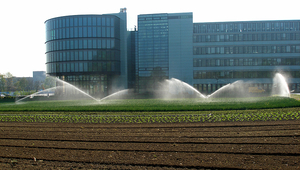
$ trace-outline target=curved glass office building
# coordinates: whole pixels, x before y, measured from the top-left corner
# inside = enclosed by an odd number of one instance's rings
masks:
[[[68,82],[86,91],[86,92],[95,96],[105,96],[111,93],[112,88],[114,83],[118,87],[118,80],[122,77],[122,73],[125,68],[121,65],[121,61],[126,59],[126,51],[123,50],[126,46],[123,34],[126,34],[126,12],[123,16],[120,12],[119,14],[101,15],[79,15],[59,17],[50,19],[45,22],[46,28],[46,62],[47,74]]]

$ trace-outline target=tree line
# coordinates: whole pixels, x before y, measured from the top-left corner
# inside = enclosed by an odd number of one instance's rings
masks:
[[[26,92],[30,92],[34,91],[37,92],[37,91],[46,89],[55,86],[55,82],[52,78],[48,77],[43,81],[33,81],[33,78],[31,77],[17,77],[13,76],[10,72],[6,72],[8,73],[2,74],[0,72],[0,92],[21,92],[19,91]]]

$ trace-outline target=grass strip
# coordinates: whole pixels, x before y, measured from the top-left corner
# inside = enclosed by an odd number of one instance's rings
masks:
[[[264,97],[262,98],[240,98],[206,99],[174,99],[170,100],[154,99],[149,99],[107,100],[102,102],[98,102],[91,100],[60,101],[35,101],[15,103],[0,103],[0,112],[163,112],[186,111],[199,111],[222,110],[243,110],[260,109],[279,108],[300,107],[300,101],[293,98],[275,97]]]

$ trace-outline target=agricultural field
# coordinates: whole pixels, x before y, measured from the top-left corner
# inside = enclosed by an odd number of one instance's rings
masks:
[[[0,165],[1,169],[119,169],[300,169],[300,164],[299,160],[300,154],[300,133],[299,135],[300,124],[300,120],[292,120],[288,121],[273,121],[239,122],[199,123],[146,123],[142,124],[128,123],[124,124],[62,123],[26,123],[0,122]]]
[[[213,99],[209,101],[201,99],[185,99],[161,100],[157,99],[123,100],[109,100],[101,102],[91,101],[37,101],[14,103],[0,103],[0,169],[300,169],[300,103],[297,99],[289,98],[272,97],[270,98],[225,99]]]
[[[19,111],[23,112],[30,111],[47,112],[45,111],[55,112],[59,111],[66,112],[132,112],[155,112],[160,111],[165,112],[172,111],[170,112],[179,111],[200,111],[223,110],[243,110],[258,109],[281,108],[297,107],[300,106],[300,102],[294,98],[278,97],[259,97],[255,98],[226,98],[204,99],[199,98],[183,99],[171,99],[167,100],[161,99],[119,99],[99,101],[91,100],[79,100],[65,101],[61,100],[19,102],[17,103],[12,102],[8,103],[0,103],[0,112],[7,112],[11,111],[14,112]]]

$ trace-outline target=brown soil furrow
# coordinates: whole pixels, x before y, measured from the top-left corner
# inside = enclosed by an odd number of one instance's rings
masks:
[[[218,153],[192,153],[170,152],[139,152],[107,151],[75,150],[53,149],[29,148],[21,148],[7,147],[0,150],[2,150],[0,157],[5,157],[6,154],[11,157],[24,158],[33,158],[45,160],[61,160],[68,161],[93,162],[109,164],[130,164],[135,165],[137,164],[151,166],[149,165],[168,166],[174,166],[205,167],[222,167],[253,168],[255,169],[265,167],[272,169],[277,169],[279,166],[274,166],[273,161],[284,162],[284,166],[288,166],[296,168],[298,164],[298,157],[294,156],[285,156],[263,155],[234,154]],[[250,161],[253,164],[249,164]],[[18,152],[18,154],[14,153]]]
[[[163,123],[159,124],[155,123],[132,124],[128,123],[121,124],[117,123],[107,124],[109,123],[83,123],[85,124],[79,123],[35,123],[13,122],[14,126],[6,123],[13,123],[11,122],[0,122],[0,128],[4,127],[13,128],[41,128],[62,129],[71,130],[75,128],[78,129],[93,129],[98,128],[110,130],[111,129],[115,130],[116,129],[120,130],[124,129],[130,130],[134,130],[138,128],[151,130],[152,129],[182,129],[207,129],[207,130],[211,129],[242,128],[251,128],[260,129],[258,128],[264,129],[269,127],[274,128],[289,128],[285,125],[300,127],[300,123],[295,120],[290,120],[288,121],[271,121],[265,122],[267,121],[257,122],[231,122],[223,123],[225,122],[213,123]],[[113,127],[109,126],[113,124]]]
[[[261,137],[239,138],[184,138],[179,138],[173,137],[175,138],[157,137],[132,137],[128,136],[118,137],[105,137],[94,139],[76,138],[62,137],[60,138],[49,136],[46,138],[41,138],[34,135],[30,137],[20,137],[16,138],[10,137],[0,138],[0,140],[28,140],[51,141],[55,141],[78,142],[107,142],[130,143],[169,143],[174,144],[172,143],[183,144],[245,144],[278,145],[283,145],[300,144],[300,137],[291,136],[285,137]]]
[[[300,154],[300,121],[285,121],[271,122],[248,122],[204,123],[158,124],[80,124],[58,123],[0,123],[0,167],[17,167],[20,169],[46,169],[60,167],[68,169],[79,167],[87,169],[104,169],[108,167],[111,169],[177,169],[222,169],[226,168],[247,169],[300,169],[300,164],[299,160]],[[29,168],[35,166],[39,168]]]
[[[102,163],[73,161],[60,161],[56,160],[52,161],[44,160],[39,160],[35,161],[31,158],[27,159],[14,158],[12,159],[0,157],[0,167],[4,169],[49,169],[49,167],[53,167],[56,169],[64,170],[77,169],[111,169],[132,170],[139,170],[143,169],[152,170],[158,169],[171,170],[175,169],[180,170],[192,169],[193,170],[217,170],[215,169],[217,168],[210,167],[197,167],[183,166],[185,167],[179,166],[161,166],[157,165],[135,164],[130,164],[126,165],[122,163],[123,164]],[[223,169],[227,169],[219,167],[218,169],[222,170]],[[14,162],[13,164],[12,161]]]
[[[289,155],[300,156],[300,145],[277,145],[246,144],[248,145],[242,144],[181,144],[173,143],[175,144],[157,143],[136,143],[102,142],[87,142],[55,141],[43,141],[33,140],[29,141],[15,140],[1,140],[0,147],[16,147],[37,148],[60,149],[68,149],[79,150],[77,149],[86,150],[97,150],[120,151],[140,151],[179,152],[205,153],[231,153],[235,154],[239,153],[248,154],[262,154],[269,155],[267,154],[278,155]]]
[[[264,129],[252,128],[233,128],[211,129],[204,129],[200,128],[196,129],[175,129],[177,130],[171,129],[162,128],[156,129],[146,129],[142,128],[134,129],[113,129],[115,130],[109,129],[96,128],[90,129],[91,128],[77,129],[69,129],[61,128],[63,129],[43,128],[34,128],[30,127],[22,128],[14,128],[4,127],[0,128],[0,131],[5,132],[15,133],[22,132],[26,131],[27,133],[31,132],[36,133],[46,132],[51,133],[55,133],[59,132],[64,133],[77,133],[79,132],[88,134],[101,133],[105,133],[109,132],[110,134],[129,133],[150,133],[154,134],[167,133],[209,133],[213,132],[216,133],[232,133],[236,132],[237,133],[242,132],[246,133],[250,132],[254,132],[258,133],[260,132],[264,133],[267,132],[271,133],[275,131],[275,134],[277,131],[296,130],[300,129],[300,126],[296,125],[298,126],[282,127],[276,127],[278,128],[269,127]]]
[[[61,141],[84,142],[110,142],[129,143],[127,142],[136,143],[170,143],[187,144],[185,143],[194,144],[241,144],[239,143],[246,144],[258,144],[273,145],[278,144],[276,145],[281,145],[300,144],[300,137],[291,136],[285,137],[259,137],[237,138],[181,138],[173,137],[175,138],[157,137],[132,137],[128,136],[124,137],[104,137],[91,139],[83,138],[74,138],[63,136],[57,137],[59,136],[47,136],[47,138],[40,137],[34,136],[28,137],[30,136],[24,137],[15,137],[9,136],[11,137],[0,138],[0,139],[23,140],[32,140],[55,141]]]
[[[220,137],[224,138],[229,137],[250,137],[271,136],[273,137],[278,136],[299,136],[300,134],[299,130],[279,130],[275,131],[250,131],[246,132],[242,131],[236,132],[179,132],[161,132],[157,133],[145,132],[139,132],[129,133],[131,132],[125,133],[126,132],[121,133],[119,132],[111,133],[108,131],[103,133],[99,132],[90,133],[86,133],[83,131],[78,131],[75,135],[78,135],[83,134],[88,137],[89,136],[96,137],[107,136],[105,137],[114,136],[128,136],[135,137],[157,136],[172,137],[176,136],[185,137],[193,137],[197,138],[204,137]],[[74,136],[74,134],[75,133],[57,132],[37,132],[31,131],[27,132],[26,130],[26,134],[32,134],[42,136],[48,135],[50,136],[54,134],[57,136],[62,135]],[[2,131],[4,130],[0,131],[0,136],[8,135],[10,136],[23,134],[23,131]]]
[[[298,120],[291,120],[287,121],[267,121],[245,122],[229,122],[207,123],[152,123],[146,124],[148,123],[142,124],[110,124],[106,123],[102,124],[82,123],[35,123],[13,122],[0,122],[0,127],[8,127],[12,128],[17,127],[23,128],[25,127],[44,128],[63,129],[61,128],[72,129],[92,128],[113,129],[132,129],[143,128],[147,129],[164,128],[181,129],[200,128],[212,129],[223,128],[237,128],[250,127],[259,129],[260,128],[273,127],[277,127],[279,126],[284,127],[295,125],[299,127],[300,123]]]

